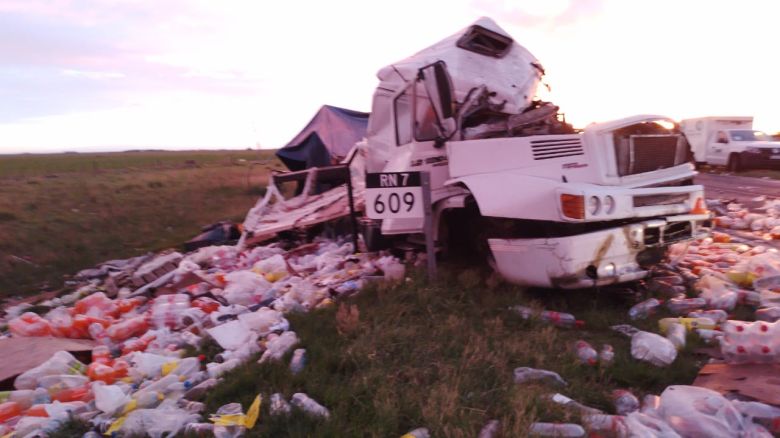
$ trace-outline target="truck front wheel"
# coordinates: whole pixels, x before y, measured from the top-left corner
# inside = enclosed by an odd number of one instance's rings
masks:
[[[735,153],[732,153],[729,157],[728,161],[727,168],[730,172],[732,172],[736,173],[742,170],[741,160],[739,155]]]
[[[447,210],[442,214],[439,225],[439,233],[438,244],[442,247],[444,258],[451,260],[466,261],[472,263],[480,263],[485,261],[491,253],[487,243],[487,233],[489,229],[485,224],[485,220],[480,214],[475,202],[473,200],[467,203],[466,207]]]

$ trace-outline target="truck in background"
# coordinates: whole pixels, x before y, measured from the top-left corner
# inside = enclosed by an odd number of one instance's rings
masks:
[[[698,164],[706,164],[727,166],[728,170],[735,172],[750,168],[763,168],[780,167],[780,142],[775,142],[765,133],[753,129],[753,117],[702,117],[698,118],[685,119],[680,122],[680,128],[690,145],[694,161]]]

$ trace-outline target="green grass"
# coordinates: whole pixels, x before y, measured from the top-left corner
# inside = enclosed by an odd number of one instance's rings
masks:
[[[365,290],[349,303],[359,307],[359,323],[340,325],[351,329],[340,331],[336,309],[327,309],[288,317],[307,351],[308,365],[302,373],[294,377],[287,369],[290,353],[282,363],[258,365],[253,360],[226,375],[225,381],[206,396],[207,412],[214,412],[225,403],[240,402],[246,409],[258,392],[268,401],[271,393],[282,392],[288,399],[294,392],[305,392],[332,411],[330,421],[312,420],[299,412],[288,418],[269,417],[267,402],[262,409],[261,420],[248,436],[280,437],[331,436],[399,436],[417,427],[429,427],[433,436],[475,436],[488,419],[501,419],[504,436],[524,436],[531,421],[579,421],[579,415],[543,399],[543,395],[558,391],[586,405],[612,412],[610,391],[619,388],[631,389],[638,397],[648,393],[659,393],[670,384],[691,384],[705,358],[692,354],[698,343],[693,339],[671,367],[659,368],[630,358],[630,340],[608,329],[610,324],[629,323],[626,313],[632,301],[622,296],[597,291],[559,292],[526,291],[510,285],[486,286],[485,275],[475,270],[444,268],[441,280],[431,285],[420,279],[396,286],[376,285]],[[523,303],[571,312],[588,322],[582,330],[558,329],[540,322],[525,321],[508,310],[509,306]],[[586,339],[597,348],[608,342],[616,349],[612,366],[588,367],[579,363],[571,348],[577,339]],[[513,384],[513,369],[521,366],[548,369],[559,373],[570,385],[563,389],[540,384]],[[657,319],[640,323],[655,332]]]
[[[742,176],[750,177],[763,178],[780,179],[780,171],[776,170],[764,169],[751,169],[737,173],[737,175]]]
[[[223,150],[221,151],[133,151],[113,153],[80,153],[0,155],[0,178],[11,177],[24,177],[49,176],[65,173],[82,173],[86,174],[112,170],[133,170],[171,168],[191,166],[218,165],[227,165],[239,160],[258,160],[258,151],[250,150]],[[267,157],[269,151],[264,151],[259,155]]]
[[[101,154],[73,154],[0,156],[0,296],[25,295],[44,289],[61,287],[63,277],[110,259],[125,258],[178,245],[199,233],[202,226],[222,220],[241,221],[266,184],[269,170],[282,168],[271,151],[186,151],[182,152],[136,152]]]
[[[74,418],[64,423],[57,429],[47,434],[47,438],[70,438],[79,437],[83,435],[91,429],[91,425],[87,422],[76,418]]]

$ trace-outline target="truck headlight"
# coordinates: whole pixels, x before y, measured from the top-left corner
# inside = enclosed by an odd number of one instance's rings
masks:
[[[747,147],[745,150],[746,153],[759,154],[763,151],[762,150],[761,148],[753,147]]]
[[[596,196],[591,196],[588,200],[588,211],[590,215],[594,215],[598,214],[601,208],[601,200]]]
[[[608,195],[604,199],[604,210],[606,214],[611,214],[614,212],[615,208],[615,201],[613,197]]]

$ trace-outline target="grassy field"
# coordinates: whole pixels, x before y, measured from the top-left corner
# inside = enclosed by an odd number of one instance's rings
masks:
[[[489,419],[500,419],[503,436],[526,436],[531,421],[580,421],[579,414],[543,398],[557,391],[589,406],[614,413],[610,393],[614,388],[630,389],[639,397],[648,393],[658,394],[669,384],[690,384],[706,358],[692,352],[703,344],[692,337],[673,365],[662,369],[630,358],[630,340],[608,328],[611,324],[630,323],[626,313],[637,297],[592,290],[579,292],[529,291],[503,284],[491,286],[486,273],[473,269],[444,267],[441,280],[430,284],[420,278],[397,286],[376,285],[344,304],[357,306],[360,315],[356,322],[338,316],[336,308],[289,316],[293,330],[297,332],[308,355],[306,370],[294,377],[288,369],[289,353],[284,362],[259,365],[252,361],[228,374],[224,382],[206,397],[207,412],[214,412],[225,403],[240,402],[246,409],[258,392],[266,401],[258,424],[247,436],[274,437],[386,437],[399,436],[417,427],[428,427],[434,437],[474,437]],[[291,417],[270,417],[267,402],[273,392],[282,392],[288,399],[294,392],[305,392],[332,411],[329,421],[314,420],[295,410]],[[555,328],[540,322],[526,321],[509,311],[508,306],[524,303],[573,313],[587,322],[584,329],[571,330]],[[613,365],[590,367],[579,363],[572,348],[577,339],[585,339],[598,348],[605,342],[614,346],[616,354]],[[525,366],[556,371],[570,384],[564,388],[541,384],[514,384],[513,368]],[[633,324],[657,333],[657,318]],[[207,347],[203,352],[208,356],[219,350]]]
[[[60,287],[63,277],[106,260],[123,258],[178,245],[199,233],[200,227],[222,220],[242,220],[247,211],[256,201],[266,180],[269,169],[282,167],[271,151],[160,151],[86,154],[14,155],[0,157],[0,297],[33,293],[42,289]]]

